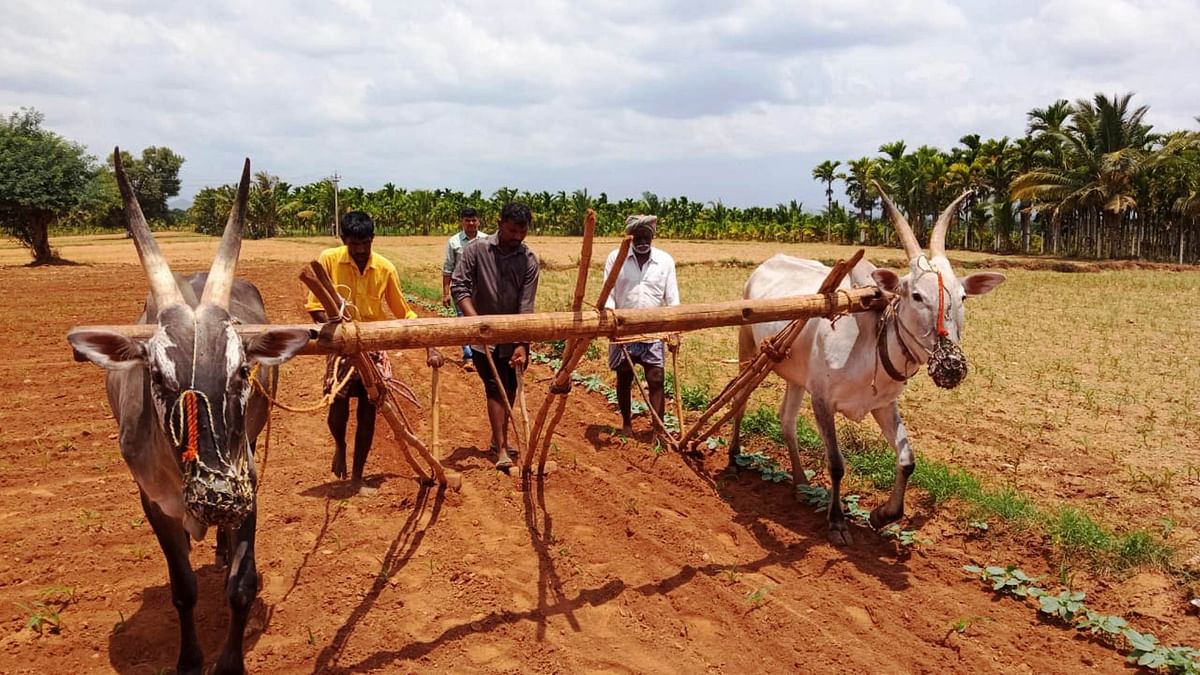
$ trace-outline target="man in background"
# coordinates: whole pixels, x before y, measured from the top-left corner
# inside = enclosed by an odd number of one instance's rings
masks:
[[[613,290],[606,303],[606,307],[616,309],[664,307],[680,305],[674,260],[667,252],[652,246],[657,226],[657,217],[652,215],[630,215],[626,221],[626,233],[633,236],[631,249],[624,260],[617,261],[618,250],[612,251],[606,260],[603,278],[607,279],[614,266],[619,266],[619,273]],[[623,424],[622,431],[627,436],[632,435],[631,389],[635,374],[630,362],[641,365],[646,379],[650,403],[660,419],[664,419],[664,344],[661,338],[620,344],[609,344],[609,368],[615,371],[618,404]],[[666,339],[672,352],[678,348],[678,334],[672,334]]]
[[[451,282],[454,271],[465,247],[480,236],[487,237],[486,233],[479,231],[480,219],[477,209],[471,207],[465,207],[459,210],[460,232],[450,237],[446,244],[442,272],[442,302],[444,307],[450,307],[453,301],[451,297]],[[474,369],[471,346],[463,346],[463,365],[465,370],[470,371]],[[456,315],[460,317],[464,314],[458,304],[454,303]]]
[[[451,285],[452,296],[464,316],[533,313],[539,278],[539,260],[524,243],[532,217],[529,207],[519,202],[505,204],[501,212],[496,234],[484,237],[465,248],[452,276]],[[507,470],[513,463],[507,441],[509,420],[503,396],[507,398],[509,407],[514,403],[518,380],[528,364],[529,343],[490,345],[489,350],[497,372],[493,372],[483,345],[471,345],[474,364],[484,385],[491,433],[491,450],[496,454],[496,469]]]

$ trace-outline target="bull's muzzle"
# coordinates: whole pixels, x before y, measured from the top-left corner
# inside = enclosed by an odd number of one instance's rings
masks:
[[[229,470],[225,471],[216,470],[207,466],[201,461],[191,462],[186,472],[184,496],[187,510],[196,519],[209,525],[238,526],[254,508],[254,490],[248,471]]]
[[[931,378],[937,386],[948,389],[954,388],[964,380],[968,372],[968,366],[966,357],[960,346],[945,336],[940,336],[928,362],[928,372]]]

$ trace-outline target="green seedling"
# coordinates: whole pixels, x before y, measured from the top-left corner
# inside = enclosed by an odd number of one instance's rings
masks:
[[[765,604],[768,599],[768,595],[774,590],[775,585],[771,584],[766,585],[747,593],[744,600],[753,608],[757,608]]]
[[[1100,614],[1092,610],[1085,608],[1083,614],[1077,617],[1075,625],[1079,630],[1087,630],[1093,635],[1114,639],[1122,635],[1128,624],[1122,617]]]
[[[1036,598],[1039,602],[1039,611],[1065,622],[1070,622],[1084,610],[1084,603],[1085,593],[1081,591],[1075,591],[1065,590],[1056,595],[1051,595],[1042,589],[1034,587],[1029,589],[1028,596]]]
[[[997,593],[1006,593],[1022,598],[1027,596],[1032,585],[1038,580],[1029,576],[1022,570],[1012,565],[1005,567],[990,566],[983,568],[972,565],[968,565],[963,568],[966,572],[977,576],[984,582],[990,585],[993,591]]]
[[[965,633],[971,626],[977,623],[988,622],[994,620],[988,617],[976,616],[972,616],[970,617],[962,617],[952,622],[951,626],[954,632],[961,634]]]

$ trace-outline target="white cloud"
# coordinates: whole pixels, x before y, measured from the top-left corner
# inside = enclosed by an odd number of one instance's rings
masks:
[[[537,190],[585,187],[617,198],[650,190],[736,204],[824,201],[820,186],[808,179],[818,161],[874,154],[880,143],[898,139],[950,148],[962,134],[1018,135],[1028,110],[1061,99],[1135,90],[1158,129],[1193,127],[1200,90],[1187,69],[1200,47],[1195,32],[1180,27],[1200,25],[1200,6],[1190,0],[1014,0],[1005,4],[956,1],[815,0],[808,2],[650,0],[635,5],[597,0],[536,0],[518,5],[489,2],[232,2],[18,0],[8,5],[0,32],[0,112],[33,105],[46,114],[48,125],[103,156],[117,142],[127,149],[166,144],[185,156],[184,191],[234,179],[242,156],[292,182],[308,182],[338,169],[350,184],[494,189],[505,184]]]

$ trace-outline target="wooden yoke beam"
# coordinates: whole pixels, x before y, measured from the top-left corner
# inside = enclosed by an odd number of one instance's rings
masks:
[[[816,316],[870,310],[885,301],[884,294],[873,286],[839,291],[835,294],[799,296],[758,300],[739,300],[658,308],[457,317],[379,321],[357,324],[330,322],[318,329],[310,324],[282,325],[238,324],[234,328],[242,337],[252,337],[270,328],[308,329],[314,338],[301,353],[306,355],[406,349],[488,343],[525,342],[604,337],[611,339],[669,332],[684,332],[716,327],[780,321],[804,320]],[[136,339],[148,339],[158,327],[154,325],[107,325],[81,327],[72,330],[108,330]]]

